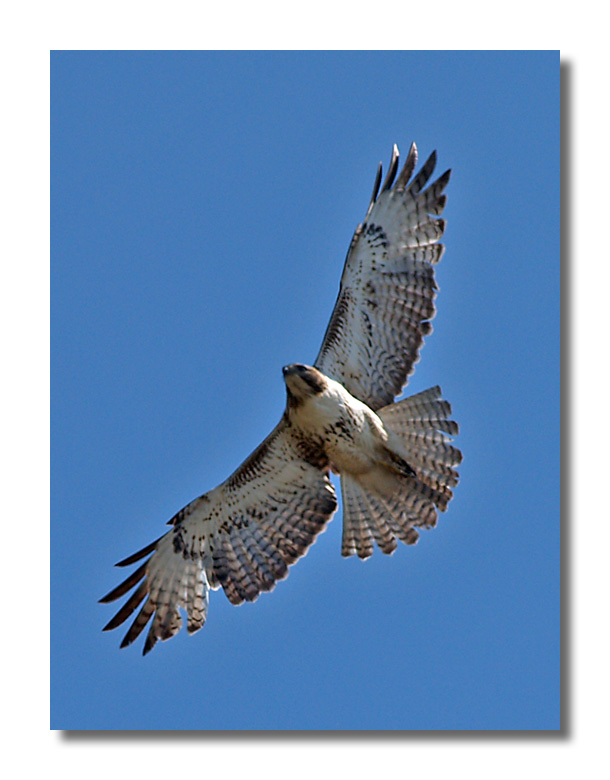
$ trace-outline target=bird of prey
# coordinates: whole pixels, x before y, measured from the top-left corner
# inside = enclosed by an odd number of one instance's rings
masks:
[[[393,553],[399,540],[410,545],[418,541],[418,529],[435,527],[438,512],[446,509],[458,480],[457,466],[463,458],[450,437],[459,431],[438,386],[396,402],[418,359],[424,336],[430,333],[437,287],[434,270],[443,253],[444,220],[438,218],[445,206],[450,170],[428,185],[436,164],[435,151],[414,177],[418,151],[413,143],[402,168],[398,173],[399,151],[394,144],[388,172],[382,184],[382,166],[378,167],[373,192],[365,217],[354,233],[345,262],[335,307],[313,366],[297,363],[282,368],[287,394],[286,407],[276,428],[225,482],[189,503],[170,520],[171,529],[151,544],[117,564],[122,567],[147,559],[101,602],[111,602],[136,589],[103,630],[115,629],[140,608],[120,647],[131,645],[152,618],[143,649],[145,655],[157,642],[174,636],[182,626],[181,608],[186,612],[188,633],[199,630],[206,620],[210,589],[222,588],[233,605],[254,600],[288,575],[288,567],[304,555],[338,508],[330,472],[339,474],[343,499],[342,556],[370,557],[376,544],[384,554]]]

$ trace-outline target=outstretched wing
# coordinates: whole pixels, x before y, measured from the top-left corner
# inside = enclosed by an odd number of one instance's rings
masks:
[[[401,392],[418,359],[424,336],[431,332],[436,288],[434,266],[441,258],[444,248],[438,241],[444,233],[445,221],[437,218],[444,209],[446,198],[443,192],[449,180],[450,170],[424,189],[435,168],[436,152],[432,153],[417,175],[411,179],[417,160],[417,148],[412,144],[404,166],[395,181],[399,158],[398,147],[394,146],[388,173],[377,197],[381,180],[381,164],[378,170],[371,200],[364,222],[356,229],[346,260],[338,296],[315,366],[322,372],[343,384],[350,393],[376,410],[392,402]]]
[[[134,592],[104,630],[116,629],[144,603],[122,642],[121,648],[134,641],[152,618],[144,648],[144,655],[160,640],[168,639],[180,630],[182,623],[179,607],[186,610],[188,633],[195,632],[203,626],[207,613],[209,590],[222,587],[233,605],[255,600],[261,592],[271,590],[277,581],[287,577],[289,566],[304,555],[331,518],[337,506],[335,491],[328,477],[328,462],[323,452],[311,444],[293,436],[288,421],[284,417],[277,427],[233,475],[218,487],[187,505],[171,521],[172,529],[157,541],[117,565],[130,565],[153,553],[133,574],[100,601],[107,602],[116,600],[138,585]]]

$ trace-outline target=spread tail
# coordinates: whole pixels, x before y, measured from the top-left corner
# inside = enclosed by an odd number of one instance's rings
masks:
[[[451,408],[448,402],[442,400],[440,387],[435,387],[385,407],[377,412],[390,435],[388,442],[397,461],[403,461],[407,468],[399,469],[381,465],[364,475],[341,474],[343,502],[343,528],[342,555],[349,556],[356,554],[363,559],[371,557],[375,541],[384,554],[391,554],[397,546],[397,538],[408,544],[414,544],[419,536],[418,527],[431,528],[437,523],[437,510],[444,511],[453,495],[452,488],[458,483],[458,474],[455,468],[462,460],[462,453],[451,444],[450,434],[458,434],[458,424],[449,419]]]

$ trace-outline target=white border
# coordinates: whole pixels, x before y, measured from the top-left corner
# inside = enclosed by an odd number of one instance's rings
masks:
[[[607,439],[606,400],[608,254],[603,236],[608,137],[605,27],[597,6],[587,1],[564,13],[545,2],[514,2],[505,7],[469,2],[411,6],[393,3],[307,3],[290,10],[285,2],[229,3],[224,11],[201,2],[63,2],[33,2],[5,10],[2,53],[5,118],[3,122],[4,255],[1,315],[5,379],[2,383],[8,501],[4,503],[3,711],[7,714],[5,764],[36,775],[57,767],[65,778],[105,777],[120,765],[120,777],[150,772],[153,777],[189,770],[193,759],[204,773],[267,778],[270,770],[327,777],[339,770],[353,778],[372,775],[444,777],[463,770],[471,777],[587,776],[590,769],[606,766],[608,676],[606,655],[608,523],[605,495],[607,459],[599,444]],[[159,735],[156,739],[91,740],[74,738],[48,731],[48,512],[48,405],[49,49],[332,48],[417,48],[425,43],[436,48],[562,48],[562,60],[570,65],[572,77],[572,289],[567,292],[572,302],[572,451],[567,459],[574,479],[570,506],[572,577],[571,659],[573,663],[570,726],[568,735],[413,737],[237,738],[166,740]]]

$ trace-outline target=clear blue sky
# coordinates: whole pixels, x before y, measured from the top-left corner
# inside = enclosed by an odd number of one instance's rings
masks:
[[[559,53],[290,53],[58,52],[51,56],[52,336],[52,727],[59,729],[557,729],[559,718]],[[440,383],[461,425],[462,479],[449,510],[416,547],[362,561],[340,557],[341,511],[286,581],[254,603],[234,608],[221,592],[212,593],[208,624],[191,638],[183,632],[142,659],[140,643],[119,651],[120,632],[100,632],[114,612],[96,601],[119,581],[113,564],[164,533],[166,521],[188,501],[222,481],[274,427],[285,405],[281,365],[314,360],[335,299],[343,262],[353,230],[366,211],[377,162],[387,165],[393,141],[405,152],[414,139],[422,157],[438,149],[440,173],[451,166],[444,257],[438,270],[438,313],[407,394]]]

